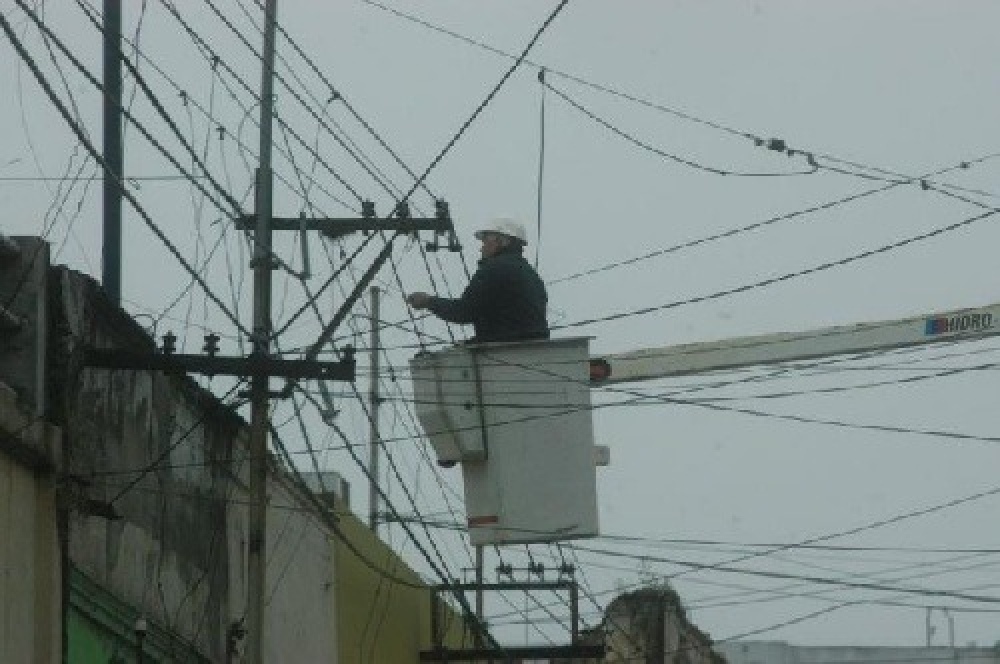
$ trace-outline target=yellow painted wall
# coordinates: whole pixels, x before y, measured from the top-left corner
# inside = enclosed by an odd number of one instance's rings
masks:
[[[431,650],[430,588],[414,588],[389,580],[366,564],[338,538],[335,542],[335,594],[339,663],[344,664],[358,662],[377,664],[418,663],[420,650]],[[345,535],[373,565],[411,583],[421,583],[420,578],[390,549],[372,534],[368,527],[352,514],[338,510],[341,527]],[[471,639],[464,640],[461,621],[456,613],[445,608],[442,617],[450,623],[444,643],[452,647],[470,647]]]

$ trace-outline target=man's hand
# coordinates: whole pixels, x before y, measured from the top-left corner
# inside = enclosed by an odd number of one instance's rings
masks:
[[[413,308],[419,310],[426,309],[431,297],[429,294],[422,292],[415,292],[406,296],[406,302]]]

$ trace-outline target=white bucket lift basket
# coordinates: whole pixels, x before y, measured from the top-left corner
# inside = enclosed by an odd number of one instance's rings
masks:
[[[473,545],[547,542],[598,535],[595,458],[589,378],[589,338],[572,338],[555,340],[458,346],[440,352],[420,354],[410,361],[417,415],[440,460],[460,462],[463,474],[470,539]]]

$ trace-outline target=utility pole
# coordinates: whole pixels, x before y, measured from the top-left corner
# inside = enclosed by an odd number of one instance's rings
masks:
[[[121,237],[123,164],[121,103],[122,95],[122,62],[121,58],[122,20],[121,0],[103,0],[103,73],[105,92],[103,100],[103,156],[106,162],[106,169],[103,179],[103,228],[102,285],[107,295],[116,305],[120,303],[121,291]]]
[[[480,625],[485,625],[484,596],[484,550],[483,545],[475,545],[475,582],[476,586],[475,599],[475,606],[476,616]]]
[[[379,407],[381,399],[379,392],[379,360],[380,346],[379,323],[380,291],[377,286],[370,289],[371,302],[370,371],[370,435],[369,458],[369,480],[370,484],[369,501],[369,527],[377,535],[378,527],[378,516],[380,505],[378,488],[379,474],[378,454],[380,441],[379,418]]]
[[[271,219],[272,215],[272,122],[274,111],[274,97],[273,90],[276,22],[276,0],[266,0],[260,114],[260,161],[256,175],[255,209],[256,219],[252,265],[254,276],[253,335],[253,354],[262,359],[270,356],[272,275],[273,264]],[[266,556],[267,471],[270,393],[270,382],[268,373],[258,372],[251,377],[250,490],[248,560],[248,635],[248,664],[263,664],[265,636]]]

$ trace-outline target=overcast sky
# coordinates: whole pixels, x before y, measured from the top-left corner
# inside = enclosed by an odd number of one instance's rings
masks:
[[[449,202],[471,271],[478,253],[472,230],[494,215],[520,217],[530,228],[529,253],[549,285],[550,319],[562,336],[591,335],[597,353],[902,317],[1000,301],[993,273],[1000,215],[960,224],[1000,204],[997,120],[1000,3],[917,0],[572,2],[552,22],[522,66],[426,179],[430,191]],[[998,342],[983,341],[786,371],[749,370],[636,386],[645,393],[671,393],[686,403],[608,407],[594,413],[598,442],[611,446],[612,466],[598,471],[603,536],[564,552],[580,564],[590,594],[602,604],[637,579],[671,574],[694,622],[719,640],[746,633],[804,644],[923,644],[926,606],[952,607],[957,642],[994,643],[1000,599],[1000,553],[967,551],[1000,548],[994,495],[876,527],[866,527],[999,487],[997,443],[915,433],[919,430],[997,436]],[[279,0],[279,21],[327,80],[320,79],[283,39],[279,70],[306,103],[278,85],[278,112],[295,134],[276,130],[276,215],[355,215],[363,197],[388,214],[392,188],[408,192],[414,181],[331,92],[329,82],[414,173],[422,173],[513,63],[500,52],[518,55],[557,3],[509,0],[397,2]],[[179,14],[206,43],[199,48],[159,0],[125,2],[126,31],[139,52],[140,69],[219,184],[251,211],[250,174],[257,149],[257,105],[238,80],[259,86],[259,61],[203,3],[177,2]],[[44,179],[97,173],[12,48],[3,41],[0,189],[4,233],[48,236],[59,263],[100,275],[100,183]],[[207,262],[205,277],[248,326],[251,312],[246,250],[228,217],[185,180],[134,180],[130,187],[151,218],[195,266]],[[175,261],[131,209],[126,214],[123,294],[127,310],[183,335],[194,352],[206,327],[223,333],[228,351],[237,352],[236,327],[189,282]],[[381,271],[382,319],[409,324],[399,288],[457,294],[466,282],[460,257],[444,252],[424,259],[416,246],[398,241],[392,270]],[[3,0],[3,10],[64,101],[73,98],[89,136],[100,145],[100,97],[72,65],[44,42],[13,0]],[[858,533],[822,541],[856,550],[786,550],[738,563],[744,569],[998,598],[989,602],[690,569],[668,561],[711,563],[738,557],[753,543],[795,543],[856,529]],[[441,475],[417,453],[423,444],[407,440],[387,444],[422,515],[463,522],[457,473]],[[75,1],[34,2],[85,65],[100,73],[100,38]],[[405,360],[419,342],[411,327],[383,334],[398,373],[384,425],[385,436],[407,436]],[[133,128],[127,130],[127,174],[138,177],[178,175]],[[217,0],[216,5],[258,49],[260,12],[252,0]],[[188,168],[192,162],[140,92],[131,108]],[[281,325],[303,302],[300,283],[282,273],[275,281],[276,321]],[[320,461],[350,478],[357,512],[366,512],[364,480],[344,451],[331,450]],[[319,327],[310,314],[281,339],[284,349],[307,343]],[[453,570],[470,564],[461,540],[435,534]],[[339,424],[352,435],[366,436],[364,415],[345,398]],[[312,237],[313,292],[331,272],[327,251]],[[337,448],[341,441],[310,416],[315,446]],[[327,130],[370,159],[367,169],[393,184],[383,188]],[[387,486],[401,514],[415,511],[395,477]],[[291,266],[302,266],[297,242],[285,233],[279,245]],[[336,265],[361,242],[355,237],[327,250]],[[421,320],[424,339],[448,339],[447,327]],[[394,528],[391,541],[420,567],[412,545]],[[979,368],[900,384],[898,380],[967,366]],[[297,452],[305,449],[296,424],[281,427]],[[782,139],[793,155],[770,151],[755,139]],[[358,317],[352,343],[367,346],[367,320]],[[528,559],[522,546],[498,557],[523,567]],[[832,425],[830,421],[914,430],[902,433]],[[421,189],[412,201],[423,214],[432,212],[431,197]],[[947,621],[937,612],[935,644],[945,643]],[[559,554],[541,545],[531,553],[551,565]],[[757,227],[682,249],[673,248],[749,226]],[[360,274],[374,255],[365,248],[353,266]],[[719,388],[705,385],[753,377],[761,379]],[[275,411],[278,424],[293,413],[286,403]],[[598,403],[620,400],[615,394],[594,393]],[[702,401],[753,413],[707,409]],[[655,540],[708,540],[707,546]],[[926,188],[906,179],[932,175]],[[775,414],[828,422],[792,422]],[[542,92],[540,65],[552,89]]]

